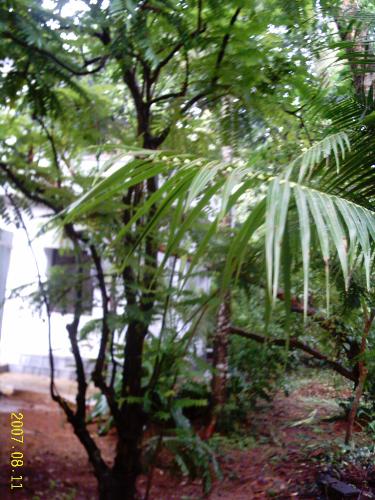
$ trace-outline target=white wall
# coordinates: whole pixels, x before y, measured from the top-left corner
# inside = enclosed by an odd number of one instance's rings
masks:
[[[23,355],[48,355],[48,328],[45,311],[41,312],[32,307],[27,295],[38,289],[38,278],[35,260],[29,246],[27,237],[23,229],[1,224],[0,228],[13,232],[13,238],[10,256],[9,268],[6,285],[6,297],[10,297],[15,290],[30,284],[22,292],[20,289],[20,297],[8,298],[4,305],[0,342],[0,364],[19,364]],[[29,219],[23,214],[32,242],[32,246],[43,281],[46,277],[48,269],[48,261],[45,248],[61,248],[61,239],[57,231],[50,231],[38,237],[37,233],[46,221],[45,212],[37,206],[34,210],[34,219]],[[55,356],[71,356],[70,345],[67,333],[66,326],[73,319],[71,314],[64,315],[54,312],[51,317],[52,327],[52,344]],[[90,357],[95,356],[96,348],[90,349],[83,347],[83,356]],[[100,311],[94,308],[92,317],[87,315],[82,317],[82,325],[94,316],[99,317]]]
[[[46,209],[36,206],[33,210],[33,218],[28,218],[25,213],[23,216],[32,242],[33,254],[28,243],[28,239],[23,228],[18,228],[13,225],[7,226],[0,222],[0,228],[9,231],[13,234],[6,288],[6,296],[10,297],[14,290],[30,285],[20,292],[21,296],[10,298],[4,304],[0,338],[0,364],[17,365],[23,364],[26,356],[48,356],[48,325],[45,311],[38,311],[30,304],[29,293],[38,289],[38,275],[35,261],[36,257],[42,281],[46,279],[49,265],[45,248],[61,248],[62,244],[61,236],[57,230],[49,231],[38,236],[41,228],[47,222]],[[63,315],[54,311],[51,317],[52,344],[55,357],[72,357],[66,325],[72,321],[72,314]],[[207,294],[210,287],[210,280],[207,276],[189,279],[189,287]],[[82,354],[87,359],[95,359],[98,348],[98,341],[92,337],[90,342],[80,346]],[[94,307],[91,315],[82,315],[81,326],[90,319],[102,317],[100,307]],[[203,355],[205,351],[205,342],[199,338],[195,343],[196,351]],[[150,328],[150,332],[155,335],[159,334],[161,323],[157,318]],[[183,334],[188,329],[189,324],[182,328],[183,322],[177,318],[175,327]],[[99,290],[95,289],[94,294],[94,304],[100,304],[100,297]],[[179,269],[180,261],[175,268]],[[159,260],[164,257],[160,253]]]

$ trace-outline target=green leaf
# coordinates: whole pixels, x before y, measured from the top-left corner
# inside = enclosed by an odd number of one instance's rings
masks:
[[[305,190],[296,185],[294,188],[294,193],[299,219],[301,246],[303,266],[304,282],[304,318],[306,321],[308,304],[309,286],[309,278],[310,256],[310,222],[309,213]]]

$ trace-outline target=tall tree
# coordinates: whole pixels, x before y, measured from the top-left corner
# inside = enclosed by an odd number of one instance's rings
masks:
[[[190,228],[219,192],[222,197],[221,208],[197,250],[197,256],[203,255],[211,236],[216,232],[219,220],[239,201],[244,193],[249,193],[251,201],[245,200],[247,213],[229,247],[227,263],[224,270],[223,285],[227,286],[234,270],[243,264],[246,246],[252,237],[265,233],[265,246],[268,296],[271,306],[278,296],[282,269],[285,282],[285,302],[290,304],[290,267],[292,251],[302,255],[303,283],[304,290],[303,307],[305,318],[308,314],[311,253],[310,248],[313,243],[320,249],[327,278],[327,314],[329,309],[329,270],[335,254],[341,267],[347,289],[355,264],[363,263],[368,288],[370,288],[374,226],[373,203],[374,198],[373,157],[371,153],[373,141],[373,113],[374,106],[372,94],[367,102],[356,96],[347,80],[344,89],[348,96],[317,95],[312,107],[321,110],[319,117],[327,119],[327,128],[316,142],[310,139],[311,146],[276,175],[269,175],[239,166],[225,179],[225,170],[208,165],[202,170],[191,164],[192,179],[185,186],[181,186],[179,175],[175,176],[174,192],[181,200],[186,196],[189,203],[196,197],[198,205],[184,225],[184,229]],[[349,68],[358,55],[345,51],[339,54],[339,59],[345,59]],[[83,199],[79,206],[82,211],[88,210],[87,200]],[[291,234],[288,228],[299,226],[299,231]],[[89,193],[89,200],[95,200],[96,191]],[[255,203],[251,195],[261,193]],[[338,45],[334,47],[346,48],[346,44]],[[170,244],[169,252],[174,250],[174,246]],[[324,110],[324,103],[329,105]]]
[[[213,372],[211,385],[212,389],[211,420],[208,429],[208,436],[214,432],[217,421],[222,415],[227,399],[228,386],[227,382],[229,369],[229,338],[231,319],[231,292],[229,288],[222,294],[222,300],[219,306],[217,314],[216,327],[213,337],[212,346],[213,344],[213,353],[212,358]],[[222,149],[223,161],[230,164],[232,160],[232,149],[229,147]],[[231,214],[229,212],[221,223],[223,229],[230,230],[232,222]]]
[[[251,84],[265,95],[273,93],[293,65],[292,57],[277,57],[270,63],[270,55],[279,42],[279,36],[267,31],[270,22],[293,24],[294,15],[282,9],[283,3],[271,1],[262,7],[256,2],[244,4],[235,0],[226,3],[197,1],[186,2],[142,1],[82,2],[73,12],[71,2],[56,2],[50,10],[31,0],[8,0],[0,7],[1,35],[0,55],[5,65],[1,77],[3,88],[1,98],[4,106],[22,108],[43,133],[49,144],[52,167],[48,172],[39,167],[31,135],[27,149],[24,140],[7,149],[1,166],[3,177],[30,201],[44,204],[56,216],[75,198],[74,183],[87,190],[87,183],[67,159],[65,152],[70,141],[73,151],[85,132],[92,135],[82,142],[102,146],[103,131],[113,131],[112,142],[138,146],[146,150],[136,161],[118,172],[118,185],[111,189],[112,176],[101,198],[121,193],[122,256],[134,251],[133,258],[125,260],[121,275],[125,299],[126,335],[124,344],[120,401],[116,400],[113,385],[109,382],[107,357],[113,334],[109,320],[109,293],[103,270],[102,253],[104,246],[98,234],[93,238],[80,232],[72,219],[63,223],[64,230],[75,249],[78,261],[83,251],[88,251],[96,272],[103,312],[99,352],[92,378],[107,399],[118,434],[116,455],[113,468],[105,463],[85,424],[85,398],[87,385],[77,339],[81,311],[78,287],[74,322],[67,327],[77,367],[78,393],[75,411],[52,391],[52,395],[64,410],[77,435],[87,452],[98,480],[101,499],[133,499],[136,495],[136,479],[141,470],[141,441],[147,417],[143,409],[142,364],[144,343],[154,316],[156,302],[159,236],[153,221],[164,211],[157,199],[161,171],[146,155],[168,143],[173,144],[173,133],[179,120],[190,113],[199,113],[203,106],[213,105],[225,96],[233,95],[246,107]],[[113,100],[110,113],[102,117],[95,107],[93,84],[102,85],[103,96],[109,83],[115,83],[116,91],[109,93]],[[71,113],[71,128],[61,140],[54,131],[56,121],[65,119]],[[89,121],[90,110],[93,121],[88,129],[82,129],[82,113]],[[67,186],[66,168],[73,169],[72,185]],[[257,71],[265,65],[269,68],[265,72]],[[149,209],[138,215],[143,206]],[[117,126],[122,119],[122,130]]]

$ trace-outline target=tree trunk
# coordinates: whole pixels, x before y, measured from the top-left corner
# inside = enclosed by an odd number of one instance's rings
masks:
[[[351,440],[353,431],[354,424],[360,402],[362,395],[364,386],[368,372],[367,368],[365,364],[364,356],[366,351],[367,340],[375,314],[375,310],[372,310],[369,316],[366,309],[365,314],[365,323],[362,337],[361,344],[360,358],[358,363],[359,375],[359,381],[357,386],[355,390],[355,394],[353,402],[348,418],[347,428],[345,440],[345,444],[349,444]]]
[[[146,416],[143,410],[143,391],[141,386],[143,365],[142,366],[144,341],[147,334],[152,317],[151,313],[155,298],[155,286],[153,282],[154,274],[157,268],[157,246],[152,235],[145,238],[145,271],[141,279],[129,265],[123,270],[123,275],[128,312],[130,320],[127,329],[125,346],[121,396],[124,400],[120,413],[120,420],[117,426],[118,437],[115,460],[106,492],[102,494],[101,500],[133,500],[137,498],[136,480],[142,471],[141,452],[143,429],[146,422]],[[137,207],[157,190],[157,178],[152,178],[134,188],[133,192],[129,190],[127,203],[131,208],[125,211],[124,218],[125,224],[129,221],[133,210]],[[160,145],[148,136],[149,124],[146,117],[141,118],[146,121],[139,126],[139,135],[143,136],[143,147],[147,149],[155,149]],[[130,248],[134,242],[132,234],[125,239],[125,245]],[[151,208],[149,218],[154,215],[155,207]],[[138,317],[133,316],[136,308]],[[142,290],[138,297],[136,290]]]
[[[129,500],[136,498],[136,479],[142,470],[141,457],[141,448],[143,431],[143,427],[145,423],[145,416],[143,412],[141,378],[142,380],[142,359],[144,339],[147,332],[147,327],[139,322],[134,322],[129,325],[126,341],[125,361],[124,392],[124,397],[131,399],[124,402],[121,412],[121,429],[117,429],[119,433],[115,461],[113,469],[113,473],[116,484],[121,485],[120,496],[113,496],[114,500],[120,499]]]
[[[213,345],[213,366],[215,370],[212,380],[212,388],[213,408],[219,411],[225,405],[227,397],[228,358],[228,343],[231,315],[231,307],[230,309],[231,296],[230,291],[227,291],[219,308],[217,319],[217,327],[214,338]]]
[[[221,417],[222,411],[227,399],[228,358],[228,345],[231,322],[231,295],[229,289],[225,294],[222,302],[219,307],[217,319],[217,326],[213,341],[213,373],[211,385],[212,397],[210,422],[204,433],[204,439],[210,438],[215,431],[216,426]]]
[[[223,408],[227,400],[228,357],[228,346],[231,322],[231,294],[228,288],[224,295],[218,311],[216,329],[213,340],[213,375],[211,385],[212,393],[211,416],[211,420],[206,432],[206,437],[209,438],[215,430],[217,422],[220,418]],[[224,163],[230,163],[232,160],[232,149],[229,145],[222,148],[222,155]],[[230,212],[223,219],[221,225],[226,229],[230,228],[232,220]]]
[[[371,87],[374,87],[375,73],[375,66],[373,63],[373,56],[371,44],[369,41],[369,27],[362,23],[359,30],[355,25],[349,28],[340,21],[342,20],[336,20],[340,36],[343,41],[349,43],[346,49],[353,77],[353,82],[355,91],[358,96],[368,93]],[[349,15],[354,16],[358,11],[358,4],[352,0],[344,0],[342,7],[342,18],[345,20]],[[361,64],[357,61],[353,62],[357,53],[363,57],[366,53],[369,63],[364,58]]]
[[[110,473],[102,477],[98,480],[99,490],[99,500],[133,500],[137,498],[135,488],[135,480],[130,483],[124,475],[111,472]]]

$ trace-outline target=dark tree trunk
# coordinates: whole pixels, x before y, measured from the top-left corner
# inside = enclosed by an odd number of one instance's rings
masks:
[[[126,477],[122,474],[118,474],[114,471],[104,474],[98,479],[99,491],[99,500],[133,500],[137,498],[135,488],[135,480],[130,484]]]
[[[367,340],[375,315],[375,311],[373,310],[368,314],[366,309],[365,314],[365,322],[361,342],[360,358],[358,363],[359,371],[359,377],[358,384],[355,390],[353,403],[349,414],[348,419],[346,435],[345,440],[345,444],[350,444],[352,437],[354,424],[357,413],[362,395],[368,372],[365,362],[364,358],[366,351],[367,344]]]
[[[142,470],[141,457],[141,448],[143,431],[143,427],[145,423],[145,417],[142,405],[142,389],[141,385],[142,371],[142,359],[144,339],[147,332],[147,327],[139,322],[133,322],[129,326],[126,338],[125,361],[124,392],[124,398],[132,398],[124,402],[121,412],[121,429],[118,429],[119,434],[118,438],[115,461],[113,469],[113,474],[116,484],[121,485],[120,496],[113,496],[114,500],[121,499],[130,500],[136,498],[136,479]],[[134,400],[138,397],[139,401]]]
[[[363,22],[359,29],[355,24],[349,24],[350,18],[349,16],[353,16],[357,13],[359,8],[354,0],[344,0],[342,6],[342,18],[347,20],[347,24],[338,19],[336,21],[341,39],[345,42],[348,42],[346,49],[353,77],[353,82],[355,91],[358,96],[367,95],[371,87],[374,88],[375,72],[375,66],[373,63],[373,52],[369,38],[370,28]],[[358,56],[356,59],[356,53],[363,57],[366,53],[369,62],[366,62],[364,56],[361,63],[358,64]]]
[[[212,397],[210,423],[206,431],[206,438],[209,438],[214,432],[218,422],[220,423],[222,412],[227,400],[228,359],[228,346],[231,322],[231,294],[229,289],[227,289],[220,304],[217,317],[216,329],[213,339],[213,375],[211,383]],[[232,161],[232,149],[230,146],[222,147],[222,156],[224,162],[229,163]],[[221,223],[224,229],[230,229],[232,221],[231,213],[228,213],[223,219]]]
[[[217,327],[213,343],[213,364],[215,371],[212,380],[212,388],[213,406],[218,409],[222,408],[226,403],[227,389],[228,365],[228,341],[230,326],[231,313],[230,306],[231,296],[229,291],[227,291],[219,308],[217,320]]]
[[[227,399],[228,358],[228,345],[231,322],[231,296],[230,291],[227,291],[224,296],[218,310],[216,331],[213,340],[213,366],[214,370],[211,385],[212,394],[211,415],[211,420],[206,433],[206,437],[209,438],[215,430],[217,423],[220,419],[222,411]]]
[[[124,360],[121,395],[124,399],[117,425],[118,438],[114,465],[107,483],[101,492],[101,500],[133,500],[137,498],[136,480],[142,471],[141,452],[143,429],[146,422],[146,416],[143,410],[143,391],[141,386],[143,365],[142,366],[144,341],[152,318],[152,310],[155,298],[155,286],[152,281],[157,265],[157,246],[153,236],[148,236],[145,241],[145,272],[139,277],[130,266],[126,267],[123,272],[123,276],[128,313],[130,319],[127,330],[124,354]],[[153,178],[129,191],[125,200],[127,207],[124,214],[124,225],[129,221],[134,210],[157,189],[157,179]],[[149,136],[149,121],[150,117],[148,111],[143,112],[143,107],[139,103],[138,118],[138,135],[143,136],[143,147],[149,149],[156,149],[165,138],[155,138]],[[134,242],[134,236],[130,234],[125,237],[124,245],[131,248]],[[151,208],[149,217],[153,216],[155,208]],[[137,310],[136,317],[133,310]]]

